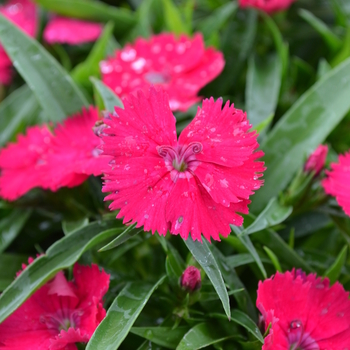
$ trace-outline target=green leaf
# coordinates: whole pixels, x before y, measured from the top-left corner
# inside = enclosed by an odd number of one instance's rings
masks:
[[[189,33],[189,29],[186,25],[182,18],[181,14],[179,10],[172,1],[173,0],[162,0],[163,8],[164,8],[165,22],[167,29],[172,32],[178,35],[182,33],[190,34]]]
[[[0,15],[0,39],[2,44],[9,55],[15,67],[22,76],[35,95],[44,112],[46,121],[52,121],[57,122],[78,111],[84,106],[88,106],[88,103],[83,95],[70,76],[48,52],[35,40],[26,35],[23,31],[8,20],[4,16]]]
[[[83,85],[87,85],[89,82],[89,76],[100,76],[100,72],[99,63],[106,57],[107,48],[113,33],[113,23],[110,22],[106,24],[103,32],[96,43],[94,45],[89,55],[85,61],[79,64],[75,67],[71,73],[72,76],[75,81]]]
[[[112,249],[120,245],[133,237],[143,231],[142,229],[135,229],[136,225],[133,225],[129,226],[113,240],[106,245],[99,249],[99,253],[100,252]]]
[[[173,329],[170,327],[135,327],[131,328],[130,332],[146,339],[154,343],[169,349],[175,349],[181,340],[188,331],[190,327],[184,326]]]
[[[221,301],[226,314],[230,320],[230,303],[227,291],[221,272],[214,256],[209,248],[207,241],[204,239],[202,243],[193,241],[191,237],[183,241],[194,257],[201,266],[209,278]]]
[[[198,324],[188,331],[179,344],[176,350],[192,350],[201,349],[208,346],[228,339],[234,335],[225,335],[221,332],[216,329],[212,324],[200,323],[202,324]]]
[[[264,246],[263,248],[269,257],[273,264],[276,270],[282,273],[283,271],[279,262],[279,261],[277,257],[273,252],[273,251],[268,248],[269,247]]]
[[[339,52],[333,59],[331,62],[331,66],[335,67],[336,66],[345,60],[349,57],[350,57],[350,25],[348,25],[347,28],[345,37],[343,41],[342,47]]]
[[[115,28],[118,32],[123,33],[131,28],[136,22],[136,15],[131,11],[124,8],[118,8],[114,6],[109,6],[100,1],[86,0],[35,0],[35,2],[50,11],[64,16],[97,21],[113,21],[115,25]]]
[[[272,113],[270,116],[261,122],[256,125],[252,127],[252,130],[256,130],[257,133],[260,134],[264,132],[266,128],[270,125],[273,120],[274,116]]]
[[[1,255],[0,253],[0,266],[2,267],[0,270],[0,291],[2,291],[10,285],[13,281],[16,275],[16,273],[22,269],[22,263],[26,263],[28,258],[26,255],[19,255],[2,253]],[[7,268],[2,268],[5,267]]]
[[[0,107],[0,146],[2,146],[9,141],[14,139],[14,136],[20,132],[24,132],[25,128],[29,125],[38,120],[38,116],[40,112],[40,108],[36,99],[32,92],[27,85],[24,85],[11,93],[6,99],[1,102]],[[17,102],[21,100],[21,104]]]
[[[72,233],[77,230],[81,229],[89,224],[89,219],[85,217],[85,218],[80,219],[75,221],[62,221],[62,229],[65,235],[68,235]]]
[[[23,303],[33,292],[54,276],[57,272],[74,264],[84,252],[99,243],[120,232],[122,229],[115,227],[119,224],[115,219],[98,222],[95,222],[79,230],[78,230],[54,243],[47,251],[45,255],[39,257],[23,271],[19,277],[6,289],[0,297],[0,323]]]
[[[228,2],[214,11],[207,17],[202,21],[198,23],[198,29],[203,35],[205,40],[208,40],[213,34],[218,32],[224,25],[228,20],[236,11],[238,7],[237,3],[233,2]]]
[[[108,87],[101,81],[93,77],[90,78],[90,79],[97,92],[101,97],[103,101],[105,109],[110,112],[114,112],[114,107],[117,106],[121,108],[124,108],[123,104],[119,97]]]
[[[264,229],[278,224],[282,222],[288,218],[293,211],[293,207],[290,206],[286,207],[281,205],[276,197],[273,197],[269,202],[265,208],[254,221],[254,222],[242,231],[240,235],[251,234],[260,231]]]
[[[289,58],[288,51],[288,44],[284,43],[282,35],[280,31],[275,23],[271,17],[265,13],[261,11],[260,14],[263,18],[267,26],[270,31],[274,41],[280,60],[282,64],[282,76],[286,76],[285,75],[287,71]]]
[[[346,260],[347,250],[347,246],[344,246],[334,263],[327,270],[324,275],[324,276],[329,278],[331,284],[335,283],[339,278],[342,269],[344,265]]]
[[[257,319],[256,308],[251,299],[249,294],[246,289],[244,285],[239,278],[234,268],[230,266],[229,261],[229,257],[226,258],[220,251],[220,250],[213,245],[210,246],[211,250],[213,254],[217,261],[225,281],[230,289],[231,291],[238,289],[244,289],[244,291],[240,293],[237,293],[233,295],[236,300],[238,305],[239,305],[240,309],[247,313],[252,319]]]
[[[271,115],[274,115],[277,105],[282,77],[282,66],[280,58],[275,54],[263,58],[253,57],[249,60],[248,67],[246,87],[246,109],[248,118],[251,123],[256,126],[269,120],[271,120]]]
[[[309,11],[304,9],[299,9],[299,15],[315,29],[322,37],[325,42],[331,50],[335,51],[341,47],[342,46],[342,42],[328,27],[324,22],[319,19]]]
[[[227,265],[232,269],[237,267],[246,265],[247,264],[254,263],[255,261],[251,255],[252,254],[246,253],[242,253],[240,254],[236,254],[231,256],[227,256],[225,260]],[[269,260],[267,259],[261,258],[261,262],[262,261],[265,263],[269,263]]]
[[[18,235],[24,226],[31,214],[32,210],[24,209],[12,209],[12,211],[2,219],[0,221],[0,253],[4,251],[13,241]]]
[[[242,235],[242,232],[240,228],[236,226],[231,225],[231,229],[234,231],[238,238],[243,244],[252,256],[257,264],[261,272],[266,280],[267,276],[266,271],[260,258],[257,252],[248,235]]]
[[[329,134],[342,119],[350,108],[350,59],[348,59],[328,73],[324,78],[317,82],[305,93],[299,99],[293,106],[278,122],[272,130],[265,138],[261,146],[265,153],[264,159],[267,169],[264,174],[265,180],[264,186],[253,196],[250,209],[258,213],[268,202],[273,197],[286,187],[291,180],[298,169],[301,168],[305,159],[305,154],[313,150],[326,139]]]
[[[164,281],[165,277],[164,275],[157,283],[153,285],[143,282],[132,282],[127,284],[115,299],[107,312],[106,316],[97,328],[91,338],[85,350],[114,350],[118,348],[125,338],[139,315],[156,288]]]
[[[236,309],[231,311],[231,320],[242,326],[249,332],[257,339],[262,343],[264,343],[264,339],[257,325],[248,315],[241,311]],[[222,314],[211,314],[210,316],[224,319],[224,315]]]

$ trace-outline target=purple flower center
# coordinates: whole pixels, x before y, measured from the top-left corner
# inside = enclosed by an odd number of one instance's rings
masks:
[[[154,72],[149,72],[144,75],[145,80],[148,82],[148,83],[156,85],[157,84],[165,84],[170,82],[171,78],[168,73]]]
[[[169,146],[159,146],[157,149],[159,155],[163,158],[168,169],[174,177],[172,177],[175,183],[178,177],[180,172],[180,177],[185,177],[190,176],[200,163],[195,156],[202,151],[203,147],[200,142],[193,142],[188,145],[182,146],[179,145],[175,147]]]
[[[304,333],[303,323],[299,320],[293,320],[290,324],[287,335],[289,344],[289,350],[318,350],[320,349],[317,343],[308,333]]]
[[[75,328],[79,326],[80,322],[80,318],[84,312],[81,310],[70,310],[66,309],[64,310],[60,309],[55,313],[43,315],[40,318],[40,322],[46,324],[47,328],[56,332],[60,332],[62,330],[68,331],[69,328]]]

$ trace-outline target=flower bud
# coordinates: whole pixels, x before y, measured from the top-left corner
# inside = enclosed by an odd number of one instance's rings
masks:
[[[310,155],[306,162],[304,166],[304,171],[309,173],[311,172],[315,172],[315,176],[316,176],[320,173],[323,168],[324,167],[328,151],[328,146],[326,145],[319,145],[315,151]]]
[[[201,277],[200,270],[193,266],[190,266],[186,268],[186,269],[182,274],[180,283],[182,288],[191,293],[197,290],[201,287]]]

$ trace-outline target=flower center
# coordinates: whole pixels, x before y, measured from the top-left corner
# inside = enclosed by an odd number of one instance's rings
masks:
[[[195,156],[202,151],[202,144],[198,142],[193,142],[188,145],[182,146],[178,145],[177,147],[167,146],[159,146],[157,149],[159,155],[163,158],[168,169],[171,172],[175,171],[177,173],[193,172],[199,164],[199,162]]]
[[[145,80],[148,82],[148,83],[156,85],[157,84],[162,84],[169,83],[171,78],[170,77],[168,74],[159,72],[149,72],[144,75]]]
[[[318,350],[320,349],[318,345],[314,339],[307,333],[304,333],[303,323],[299,320],[293,320],[290,324],[288,331],[288,336],[287,334],[289,345],[289,350]]]
[[[69,328],[76,328],[80,322],[80,318],[83,313],[81,310],[74,310],[72,313],[72,310],[59,310],[55,313],[43,315],[40,318],[40,322],[46,324],[47,328],[56,332],[60,332],[62,330],[68,331]]]

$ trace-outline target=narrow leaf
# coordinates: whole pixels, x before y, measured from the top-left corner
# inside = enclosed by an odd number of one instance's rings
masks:
[[[26,210],[22,209],[12,209],[12,211],[2,219],[0,221],[0,253],[4,251],[13,241],[18,235],[22,229],[29,217],[32,211],[27,209]]]
[[[95,222],[79,230],[78,230],[54,243],[47,251],[45,255],[39,257],[23,271],[19,277],[6,289],[0,297],[0,302],[1,306],[0,313],[0,323],[23,303],[33,292],[54,276],[57,272],[74,264],[84,252],[93,246],[119,233],[122,229],[116,227],[119,223],[114,219],[106,221]]]
[[[263,59],[256,56],[252,57],[249,61],[248,67],[246,89],[246,108],[249,121],[255,126],[270,119],[271,115],[274,115],[277,105],[282,77],[282,65],[279,55],[273,54]]]
[[[174,329],[170,327],[135,327],[131,328],[130,332],[153,342],[154,343],[169,349],[175,349],[181,340],[188,331],[189,327],[185,326],[181,326]]]
[[[65,235],[68,235],[79,229],[80,229],[88,225],[89,221],[89,219],[87,218],[83,218],[75,221],[62,221],[62,229]]]
[[[324,276],[329,278],[331,284],[335,283],[339,278],[342,269],[344,265],[346,260],[347,250],[348,250],[347,246],[343,246],[345,247],[342,249],[334,263],[327,270],[324,275]]]
[[[164,275],[155,285],[143,282],[131,282],[126,285],[116,298],[108,310],[106,316],[95,331],[88,344],[85,350],[117,350],[129,332],[132,326],[156,288],[164,281],[165,277]]]
[[[264,229],[278,224],[282,222],[289,217],[293,210],[291,206],[287,207],[280,205],[276,197],[273,197],[269,202],[265,208],[254,221],[254,222],[241,232],[241,235],[250,234],[260,231]]]
[[[178,8],[172,1],[173,0],[162,0],[164,10],[165,20],[166,26],[168,30],[176,34],[179,34],[184,33],[189,34],[189,31],[184,22],[182,18],[181,13]]]
[[[101,81],[93,77],[90,78],[90,79],[94,86],[96,90],[102,99],[104,104],[105,109],[110,112],[114,112],[114,107],[117,106],[123,108],[124,108],[123,104],[119,97],[108,87]]]
[[[100,252],[112,249],[116,247],[130,239],[139,233],[143,231],[135,229],[135,225],[130,225],[132,226],[128,226],[120,235],[119,234],[116,238],[106,245],[99,249],[99,253]]]
[[[350,58],[331,71],[322,79],[317,82],[305,93],[300,98],[293,106],[278,122],[272,130],[265,138],[261,146],[265,153],[264,159],[267,169],[264,174],[265,180],[264,186],[254,195],[250,208],[255,212],[261,211],[271,198],[283,190],[293,177],[296,171],[302,167],[307,152],[316,149],[325,139],[350,109]]]
[[[34,93],[44,112],[45,118],[49,121],[57,122],[78,111],[84,106],[88,105],[87,101],[68,73],[62,67],[37,41],[26,35],[23,31],[8,20],[4,16],[0,15],[0,39],[2,44],[12,60],[15,67],[22,76]]]
[[[16,272],[20,271],[22,268],[22,263],[26,263],[28,259],[28,256],[24,255],[22,255],[2,253],[1,255],[0,253],[0,266],[2,267],[0,270],[0,291],[2,291],[8,287],[13,281],[16,275]],[[2,268],[5,267],[7,268]]]
[[[220,299],[223,305],[223,307],[228,318],[230,319],[230,303],[226,287],[219,267],[214,256],[209,248],[208,244],[204,239],[203,243],[193,241],[190,237],[186,240],[184,242],[194,257],[201,266],[207,275],[210,280]]]
[[[113,23],[109,22],[106,25],[100,37],[93,47],[89,55],[86,60],[75,67],[71,74],[74,80],[79,83],[85,85],[89,82],[89,76],[99,76],[100,74],[99,63],[106,57],[107,48],[113,33]]]
[[[272,250],[265,246],[263,248],[269,257],[273,264],[276,270],[282,273],[283,271],[280,264],[278,259],[277,257]]]

